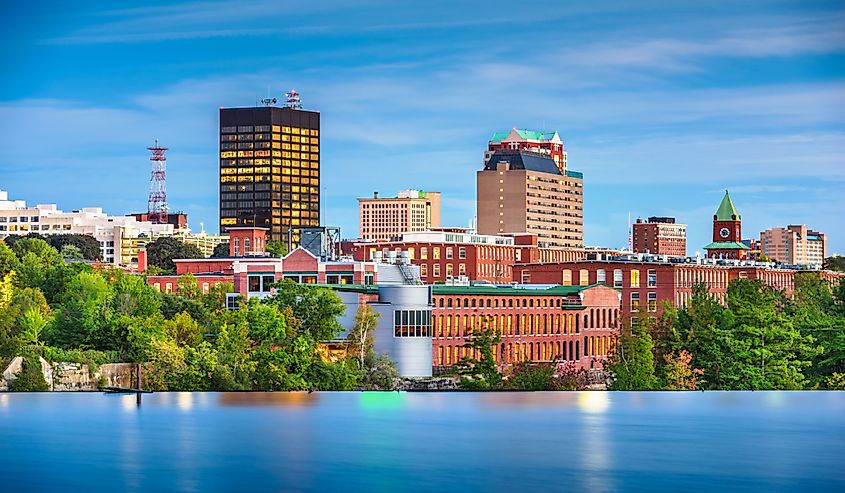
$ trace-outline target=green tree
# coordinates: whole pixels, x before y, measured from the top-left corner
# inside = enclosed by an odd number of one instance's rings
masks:
[[[622,328],[605,367],[610,375],[609,390],[650,390],[655,388],[656,382],[653,350],[654,344],[650,334],[648,325],[640,318],[635,318],[632,324],[626,324]]]
[[[71,244],[67,244],[61,247],[60,253],[63,259],[79,259],[83,258],[83,254],[81,250],[76,246]]]
[[[22,368],[15,380],[9,383],[9,391],[14,392],[23,392],[48,391],[49,387],[43,376],[40,361],[36,355],[27,355],[23,361]]]
[[[187,274],[180,275],[177,281],[177,287],[176,294],[182,297],[195,300],[200,298],[201,293],[197,279],[192,273],[185,273]]]
[[[514,390],[547,391],[560,390],[560,382],[557,377],[556,372],[556,365],[553,363],[541,362],[522,362],[515,365],[505,384],[506,388]]]
[[[825,258],[823,264],[823,268],[826,269],[833,270],[841,272],[845,272],[845,257],[837,255]]]
[[[15,253],[4,241],[0,241],[0,278],[6,275],[10,272],[18,269],[20,261]]]
[[[292,315],[298,322],[298,330],[316,341],[331,340],[344,330],[338,321],[338,317],[342,316],[346,307],[336,293],[329,289],[295,283],[290,280],[284,280],[278,284],[276,295],[266,302],[275,306],[282,312],[286,306],[292,308]]]
[[[270,240],[266,242],[266,251],[273,257],[284,257],[288,252],[287,246],[283,243],[277,240]]]
[[[68,285],[68,290],[64,298],[64,302],[59,312],[54,329],[50,331],[48,341],[52,344],[67,348],[80,348],[109,349],[117,342],[109,338],[108,316],[113,299],[113,291],[104,278],[95,273],[81,272]]]
[[[493,353],[501,341],[500,335],[490,327],[489,319],[484,318],[479,329],[473,332],[466,337],[467,342],[462,346],[469,349],[472,356],[463,357],[455,366],[455,371],[460,377],[458,383],[461,388],[477,390],[487,390],[500,388],[502,384],[502,376],[496,365]]]
[[[359,306],[354,318],[352,327],[347,336],[347,340],[349,344],[350,352],[358,362],[358,369],[364,369],[365,357],[373,352],[374,344],[374,334],[378,323],[379,313],[373,311],[369,305],[365,304]]]
[[[94,261],[101,260],[101,251],[99,241],[92,236],[81,234],[58,234],[56,235],[49,235],[43,238],[54,248],[62,253],[65,258],[81,258]],[[69,257],[64,254],[64,248],[69,247],[74,248],[80,252],[78,256],[73,256]]]
[[[167,273],[175,273],[175,266],[174,259],[188,259],[203,258],[202,252],[197,246],[184,243],[176,237],[170,236],[162,236],[146,245],[149,265],[155,266]]]
[[[229,242],[224,242],[216,245],[215,246],[211,255],[212,258],[221,258],[228,257],[230,252],[230,246]]]

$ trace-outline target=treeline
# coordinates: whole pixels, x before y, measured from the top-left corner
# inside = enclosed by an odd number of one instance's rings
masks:
[[[845,281],[833,290],[817,273],[802,273],[795,276],[794,296],[790,299],[782,292],[755,280],[737,280],[729,285],[725,304],[716,301],[704,285],[694,286],[692,298],[685,308],[677,309],[665,304],[659,317],[651,319],[642,313],[622,329],[607,368],[611,376],[610,388],[622,390],[648,390],[655,389],[678,390],[750,390],[845,389]]]
[[[56,249],[40,238],[21,238],[11,247],[0,241],[0,362],[4,367],[14,356],[25,356],[24,370],[15,384],[17,390],[40,390],[46,387],[38,366],[38,355],[52,362],[66,361],[97,365],[110,362],[143,362],[145,388],[157,390],[343,390],[392,387],[397,372],[390,363],[372,353],[371,334],[352,333],[365,340],[357,354],[331,362],[318,342],[336,338],[343,331],[336,319],[346,309],[340,299],[330,290],[284,282],[277,287],[279,295],[263,304],[254,299],[234,311],[225,310],[225,298],[232,285],[219,285],[202,294],[193,275],[180,276],[175,293],[160,293],[145,282],[145,278],[110,268],[93,267],[82,262],[66,262]]]

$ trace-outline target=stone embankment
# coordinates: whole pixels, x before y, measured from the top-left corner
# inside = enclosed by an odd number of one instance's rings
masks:
[[[131,363],[118,363],[104,364],[92,369],[88,364],[60,362],[51,363],[39,357],[42,373],[50,391],[98,391],[102,386],[131,387],[135,377],[135,365]],[[5,369],[0,380],[0,391],[7,391],[9,383],[15,380],[22,367],[23,357],[15,357]]]

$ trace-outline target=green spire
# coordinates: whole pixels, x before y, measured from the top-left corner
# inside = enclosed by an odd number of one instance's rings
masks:
[[[730,221],[734,220],[734,215],[736,220],[740,220],[741,218],[732,201],[727,190],[716,213],[716,219],[720,221]]]

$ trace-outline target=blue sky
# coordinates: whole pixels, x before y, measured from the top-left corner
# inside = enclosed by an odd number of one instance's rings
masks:
[[[743,216],[744,237],[755,237],[762,228],[801,222],[830,235],[829,253],[845,251],[845,8],[841,1],[705,2],[402,2],[266,2],[15,2],[6,6],[0,53],[5,63],[0,85],[0,188],[31,203],[56,203],[65,210],[97,205],[114,214],[145,210],[150,178],[146,147],[156,138],[171,148],[168,154],[168,195],[171,208],[188,211],[192,229],[217,230],[217,111],[220,106],[252,106],[259,98],[297,88],[306,108],[322,111],[323,178],[328,223],[341,226],[346,237],[358,235],[356,197],[414,187],[443,192],[445,224],[466,225],[475,212],[475,176],[491,133],[512,128],[557,129],[566,143],[571,168],[585,173],[585,241],[589,245],[625,246],[627,216],[671,215],[688,224],[688,254],[710,241],[711,219],[726,187]]]

